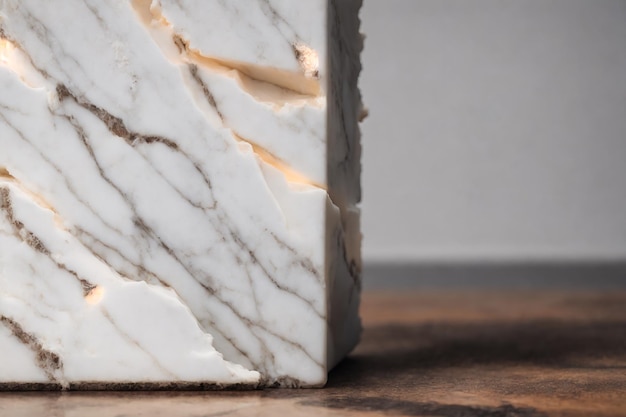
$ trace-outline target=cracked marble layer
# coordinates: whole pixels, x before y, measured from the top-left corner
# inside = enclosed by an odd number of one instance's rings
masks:
[[[360,44],[356,2],[347,9],[324,1],[257,0],[249,2],[142,0],[61,0],[47,2],[0,0],[0,348],[12,354],[0,356],[0,386],[39,383],[71,388],[86,383],[211,383],[217,386],[246,385],[322,386],[328,370],[355,345],[360,329],[357,311],[360,285],[358,201],[359,180],[352,167],[359,164],[358,152],[347,152],[336,164],[333,151],[358,147],[358,127],[353,119],[360,106],[360,96],[336,93],[341,78],[356,90]],[[351,23],[339,39],[327,36],[339,24],[332,7],[342,9],[341,18]],[[355,44],[348,63],[334,44]]]

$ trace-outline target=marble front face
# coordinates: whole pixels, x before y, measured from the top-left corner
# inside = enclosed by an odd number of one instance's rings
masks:
[[[317,386],[325,382],[327,370],[357,342],[360,327],[358,318],[359,266],[358,198],[342,198],[342,188],[332,186],[340,163],[330,168],[328,150],[359,137],[332,133],[333,117],[329,112],[332,38],[327,0],[263,0],[223,2],[215,0],[0,0],[0,353],[0,388],[45,383],[68,389],[91,384],[181,384]],[[360,100],[343,99],[343,107],[360,107]],[[358,189],[358,177],[347,188]]]

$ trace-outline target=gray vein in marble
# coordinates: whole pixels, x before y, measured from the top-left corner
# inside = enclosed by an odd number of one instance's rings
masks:
[[[64,264],[54,259],[51,253],[46,246],[42,243],[41,239],[32,232],[19,220],[15,216],[10,195],[9,189],[5,187],[0,187],[0,211],[3,212],[6,218],[13,228],[15,236],[19,237],[23,241],[34,250],[48,257],[56,266],[72,275],[79,283],[83,291],[84,296],[88,296],[97,286],[85,279],[79,276],[77,272],[69,268]]]
[[[208,85],[202,80],[198,74],[198,69],[197,65],[193,64],[189,64],[188,67],[191,75],[193,79],[200,87],[207,101],[217,114],[222,122],[224,124],[224,117],[219,108],[216,101],[214,96],[209,89]]]
[[[19,323],[8,317],[0,315],[0,323],[7,327],[18,340],[29,348],[34,353],[36,360],[38,366],[43,370],[50,381],[53,382],[61,383],[57,378],[56,374],[63,371],[63,363],[60,357],[55,353],[44,348],[40,341],[31,334],[25,331],[24,330]]]
[[[194,162],[192,158],[181,150],[176,143],[165,138],[154,136],[146,136],[128,131],[123,121],[119,118],[101,109],[86,101],[78,99],[69,92],[65,86],[61,85],[57,86],[57,95],[61,101],[67,98],[71,98],[78,104],[97,117],[105,124],[112,134],[123,139],[131,146],[136,148],[142,144],[161,144],[167,147],[173,151],[182,153],[186,159],[193,163],[194,167],[210,190],[212,189],[211,181],[202,171],[197,162]],[[209,206],[205,206],[193,201],[181,190],[169,181],[169,179],[156,166],[152,164],[152,168],[158,173],[160,177],[169,184],[181,198],[194,207],[203,210],[212,210],[216,208],[217,202],[213,199],[213,204]],[[88,143],[87,135],[74,116],[70,115],[63,115],[72,126],[87,149],[92,159],[96,160],[93,150]],[[100,174],[104,179],[104,172],[99,165]],[[142,157],[149,163],[150,161],[142,153]]]
[[[292,49],[296,59],[302,68],[304,73],[306,72],[306,68],[303,57],[303,49],[302,47],[304,43],[301,37],[287,20],[280,14],[272,4],[270,0],[260,0],[260,6],[263,12],[277,29]],[[312,78],[319,78],[319,71],[315,71]],[[286,27],[287,30],[292,33],[287,34],[282,27]],[[294,39],[295,43],[289,40],[290,39]]]
[[[100,310],[103,316],[116,330],[118,334],[119,334],[132,345],[137,347],[139,349],[150,358],[154,365],[172,380],[177,380],[176,375],[170,371],[159,362],[157,358],[141,345],[139,342],[132,338],[132,336],[123,331],[119,325],[115,321],[110,314],[104,307],[100,307]]]
[[[57,172],[60,174],[62,179],[67,187],[79,203],[86,208],[100,221],[108,228],[115,231],[119,234],[122,233],[112,225],[108,223],[83,199],[79,195],[73,184],[68,180],[68,176],[63,174],[63,169],[56,164],[45,155],[18,129],[0,112],[0,119],[9,127],[26,143],[28,143],[31,148],[36,151],[41,158]],[[4,172],[13,179],[15,179],[5,168]],[[9,109],[7,106],[1,106],[5,109]],[[15,111],[14,109],[10,109],[11,111]]]

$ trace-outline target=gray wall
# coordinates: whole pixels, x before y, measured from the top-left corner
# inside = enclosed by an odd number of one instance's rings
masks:
[[[363,207],[364,251],[365,261],[517,260],[626,259],[626,0],[366,0],[361,15],[367,36],[361,87],[371,116],[363,125],[364,200]]]

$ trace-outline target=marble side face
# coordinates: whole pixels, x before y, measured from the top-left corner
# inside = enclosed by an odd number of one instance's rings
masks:
[[[169,386],[322,386],[331,367],[354,347],[359,337],[360,241],[358,204],[360,200],[359,97],[357,83],[361,42],[358,17],[360,1],[296,0],[219,1],[215,0],[0,0],[0,353],[0,389],[51,387],[64,389]]]

